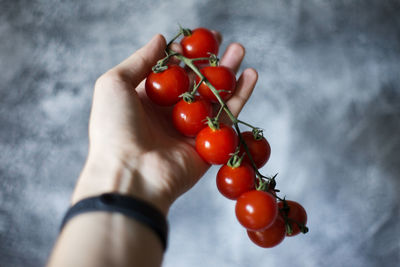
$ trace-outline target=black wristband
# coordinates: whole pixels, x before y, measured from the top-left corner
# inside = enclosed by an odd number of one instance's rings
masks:
[[[68,221],[75,216],[83,213],[101,211],[121,213],[143,223],[154,231],[160,239],[165,251],[167,245],[168,225],[165,217],[159,210],[143,200],[137,199],[132,197],[114,193],[107,193],[99,196],[91,197],[81,200],[69,208],[61,224],[60,232]]]

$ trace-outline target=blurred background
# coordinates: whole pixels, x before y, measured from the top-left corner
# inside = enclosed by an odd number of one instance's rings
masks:
[[[278,173],[277,186],[287,198],[301,203],[308,211],[309,234],[285,239],[277,248],[262,249],[252,244],[234,216],[234,202],[219,195],[215,185],[216,167],[212,168],[192,190],[180,198],[169,212],[170,240],[163,267],[192,266],[354,266],[394,266],[400,262],[400,2],[393,0],[333,1],[315,0],[297,1],[293,0],[151,1],[110,1],[0,0],[0,266],[44,266],[57,235],[61,219],[68,206],[70,196],[85,159],[87,150],[87,126],[94,81],[100,75],[143,45],[156,33],[162,33],[170,40],[178,30],[178,23],[189,28],[206,27],[220,31],[224,36],[221,52],[231,42],[240,42],[248,49],[242,68],[253,67],[259,71],[259,81],[254,94],[239,118],[263,128],[272,148],[271,159],[261,171],[267,175]]]

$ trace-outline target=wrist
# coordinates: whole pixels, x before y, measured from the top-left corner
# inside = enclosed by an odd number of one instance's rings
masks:
[[[128,166],[116,158],[110,157],[106,159],[89,155],[80,176],[72,197],[72,205],[82,199],[89,197],[112,192],[134,197],[141,199],[151,204],[161,211],[166,216],[171,204],[169,200],[148,181],[152,177],[143,177],[138,167]]]

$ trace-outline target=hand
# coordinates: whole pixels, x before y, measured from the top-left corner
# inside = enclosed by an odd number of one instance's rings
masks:
[[[157,34],[149,43],[118,65],[101,76],[97,81],[95,87],[89,129],[89,141],[90,145],[88,158],[77,185],[72,201],[76,202],[82,198],[107,192],[118,192],[139,197],[153,204],[166,214],[171,204],[182,194],[192,187],[207,170],[210,166],[200,158],[193,146],[194,139],[184,137],[175,130],[171,122],[170,115],[172,108],[159,107],[149,101],[146,95],[143,81],[157,61],[164,56],[164,51],[166,44],[164,37]],[[240,76],[235,93],[226,104],[236,117],[249,97],[257,81],[257,72],[252,69],[246,69]],[[220,64],[232,68],[236,73],[244,56],[244,47],[234,42],[226,49]],[[179,44],[174,44],[172,49],[180,51]],[[220,41],[220,34],[215,33]]]

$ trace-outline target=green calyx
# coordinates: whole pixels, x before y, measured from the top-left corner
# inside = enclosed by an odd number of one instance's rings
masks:
[[[267,188],[268,192],[269,190],[274,191],[275,191],[276,184],[276,180],[275,179],[278,174],[275,174],[273,177],[268,180]]]
[[[219,128],[219,123],[217,118],[211,118],[207,117],[207,125],[213,130],[218,130]]]
[[[230,158],[228,161],[227,165],[232,168],[236,168],[240,167],[243,159],[244,154],[241,156],[238,155],[239,150],[237,150]]]
[[[257,184],[256,190],[261,191],[267,191],[268,185],[268,181],[266,181],[260,177],[257,177],[258,181],[258,186]]]
[[[169,68],[167,64],[170,58],[177,55],[178,53],[175,52],[169,53],[166,50],[166,56],[163,58],[157,61],[156,65],[152,67],[152,71],[155,73],[159,73],[164,71]]]
[[[277,175],[276,173],[274,176],[270,178],[268,177],[265,179],[262,178],[258,176],[257,178],[259,182],[257,188],[256,186],[256,190],[262,191],[274,193],[272,192],[279,192],[279,190],[275,189],[276,185],[276,181],[275,178]],[[276,195],[274,196],[279,199]]]
[[[285,221],[285,227],[287,235],[290,235],[288,236],[292,235],[293,231],[293,229],[291,223],[289,221]]]
[[[192,35],[192,31],[190,29],[181,27],[182,26],[178,26],[180,27],[180,33],[182,33],[185,37],[190,36]]]
[[[188,92],[185,93],[181,95],[181,96],[186,103],[192,103],[195,99],[194,95]]]
[[[168,67],[163,60],[159,60],[157,63],[157,64],[152,67],[152,71],[155,73],[159,73],[164,71],[169,68]]]
[[[215,67],[219,65],[219,58],[214,54],[210,54],[209,61],[210,66],[211,66]]]
[[[252,132],[253,134],[254,139],[257,140],[261,140],[263,137],[263,130],[259,128],[253,128]]]

